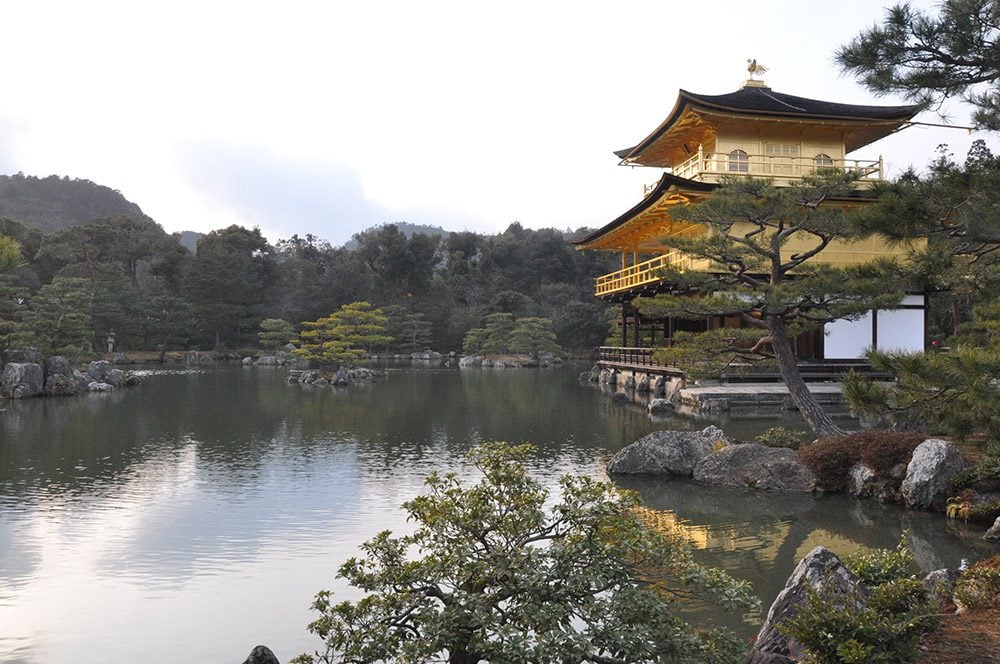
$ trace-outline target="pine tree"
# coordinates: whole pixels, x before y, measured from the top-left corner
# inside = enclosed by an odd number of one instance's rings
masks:
[[[268,318],[261,321],[259,327],[258,338],[261,345],[264,349],[271,350],[278,350],[290,342],[295,336],[294,326],[287,321],[280,319]]]
[[[297,348],[294,352],[304,358],[324,364],[332,364],[354,362],[364,358],[373,348],[382,347],[391,342],[391,338],[386,334],[387,318],[383,311],[366,302],[353,302],[342,306],[338,311],[315,321],[303,322],[301,331],[296,342]]]
[[[875,307],[892,307],[902,298],[906,284],[897,276],[898,266],[885,261],[848,269],[831,267],[817,260],[822,250],[835,240],[849,240],[857,237],[844,208],[826,201],[852,191],[852,180],[845,175],[833,174],[778,188],[766,180],[740,177],[724,179],[722,187],[703,203],[679,207],[674,216],[710,229],[698,237],[669,237],[663,243],[692,257],[710,261],[710,271],[676,273],[664,275],[678,286],[678,292],[635,301],[644,315],[700,320],[715,316],[737,316],[745,327],[720,329],[676,338],[674,346],[660,352],[659,359],[688,369],[715,372],[734,363],[772,362],[780,370],[791,398],[815,433],[820,436],[842,433],[808,389],[800,373],[792,344],[794,336],[837,319],[855,319]]]

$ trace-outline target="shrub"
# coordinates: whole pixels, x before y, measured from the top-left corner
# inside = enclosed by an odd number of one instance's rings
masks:
[[[916,589],[912,584],[896,585],[901,582],[892,582],[891,589],[882,593],[892,598],[883,601],[883,605],[909,605],[914,602],[919,609],[897,614],[861,605],[857,596],[851,594],[828,598],[811,588],[807,589],[807,604],[796,615],[778,629],[792,637],[809,653],[809,661],[819,664],[898,664],[916,661],[919,655],[919,641],[921,634],[933,625],[932,620],[924,617],[934,613],[924,599],[922,603],[914,596]]]
[[[900,542],[895,549],[879,549],[853,554],[845,557],[843,561],[846,567],[853,573],[868,587],[873,589],[891,582],[906,579],[914,565],[914,559],[907,542],[907,535],[905,531]]]
[[[809,436],[808,432],[797,430],[792,430],[779,426],[768,429],[760,434],[756,438],[757,442],[770,447],[783,447],[798,450]]]
[[[872,591],[867,603],[855,594],[825,597],[811,587],[807,589],[807,605],[778,629],[795,639],[809,654],[808,661],[820,664],[890,664],[916,661],[919,654],[920,635],[937,625],[936,613],[921,580],[909,577],[908,573],[913,564],[913,557],[908,547],[905,533],[896,549],[883,549],[844,557],[844,564]]]
[[[993,492],[1000,491],[1000,446],[994,444],[987,447],[984,456],[976,463],[960,472],[953,481],[953,486],[958,489],[973,489],[979,492]]]
[[[882,430],[872,430],[844,436],[830,437],[799,449],[799,458],[816,476],[819,488],[826,491],[841,491],[846,488],[848,473],[851,467],[860,462],[868,466],[879,476],[884,477],[897,465],[908,463],[914,449],[925,439],[927,435],[916,432],[901,432]]]
[[[955,586],[954,596],[957,601],[969,609],[995,607],[1000,605],[1000,570],[990,567],[973,566],[965,571],[962,577]]]

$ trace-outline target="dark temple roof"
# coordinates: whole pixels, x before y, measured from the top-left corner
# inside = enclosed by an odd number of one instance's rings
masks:
[[[673,110],[668,118],[651,134],[633,147],[614,152],[620,159],[627,159],[646,148],[668,130],[692,106],[709,112],[713,111],[738,115],[768,116],[804,119],[856,122],[863,124],[867,122],[884,124],[886,129],[879,138],[889,133],[923,109],[922,105],[890,106],[879,106],[844,104],[812,99],[781,93],[759,85],[747,85],[737,91],[721,95],[704,95],[681,90]]]

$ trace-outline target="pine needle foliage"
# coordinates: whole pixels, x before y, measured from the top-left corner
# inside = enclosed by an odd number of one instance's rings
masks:
[[[315,321],[303,322],[301,331],[295,343],[296,347],[295,353],[309,360],[324,364],[350,363],[358,361],[366,357],[374,347],[383,347],[393,340],[386,334],[387,318],[383,311],[366,302],[361,301],[343,305],[338,311]]]
[[[699,236],[671,236],[663,241],[666,246],[708,263],[707,270],[668,273],[663,276],[676,286],[674,292],[636,300],[636,307],[646,316],[701,320],[716,316],[736,317],[742,326],[679,336],[670,347],[659,352],[658,359],[696,375],[717,373],[728,368],[769,361],[779,369],[797,406],[818,436],[842,433],[804,386],[790,342],[797,335],[838,319],[857,319],[874,307],[889,308],[899,303],[907,286],[898,263],[879,260],[849,268],[838,268],[822,262],[821,252],[834,242],[859,239],[868,235],[853,224],[846,208],[831,201],[851,196],[855,182],[846,174],[830,172],[779,188],[768,180],[740,177],[723,178],[722,187],[702,203],[676,207],[673,216],[708,230]]]
[[[309,629],[323,640],[323,649],[314,656],[302,655],[298,663],[444,662],[466,664],[485,661],[528,664],[680,662],[737,662],[742,645],[725,631],[695,631],[674,613],[673,598],[695,594],[714,598],[727,608],[746,608],[756,605],[748,584],[694,562],[690,549],[678,538],[649,529],[638,514],[636,496],[587,477],[564,476],[559,482],[562,498],[553,504],[548,490],[528,473],[525,463],[532,448],[492,443],[471,450],[469,458],[483,475],[478,483],[466,487],[455,474],[432,474],[426,479],[427,493],[402,505],[416,526],[412,535],[396,536],[386,530],[362,546],[363,555],[342,564],[338,576],[367,594],[360,600],[335,603],[329,591],[320,592],[312,608],[320,614]]]

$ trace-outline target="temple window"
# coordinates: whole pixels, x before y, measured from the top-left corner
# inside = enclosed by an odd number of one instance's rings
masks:
[[[749,169],[749,158],[747,153],[740,149],[735,149],[729,153],[728,166],[728,170],[732,172],[748,173]]]
[[[822,153],[815,155],[814,161],[817,168],[828,168],[833,166],[833,159],[829,155]]]

